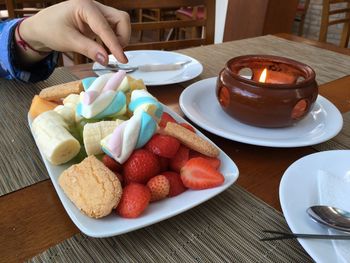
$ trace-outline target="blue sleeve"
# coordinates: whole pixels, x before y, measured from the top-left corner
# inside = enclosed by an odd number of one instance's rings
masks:
[[[26,82],[35,82],[47,79],[52,73],[57,64],[58,58],[58,52],[53,52],[42,60],[34,64],[29,67],[22,67],[15,63],[16,59],[15,45],[14,40],[14,34],[16,26],[20,19],[15,19],[11,20],[0,22],[0,78],[15,79],[20,80]]]

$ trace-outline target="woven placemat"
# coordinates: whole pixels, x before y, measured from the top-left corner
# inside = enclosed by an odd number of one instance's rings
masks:
[[[282,215],[238,186],[233,186],[217,197],[183,214],[140,230],[110,238],[98,239],[79,234],[49,249],[31,260],[31,262],[158,262],[262,262],[311,262],[310,258],[296,240],[260,242],[259,238],[263,236],[262,229],[269,229],[290,231]],[[200,78],[215,77],[230,57],[247,54],[268,54],[285,56],[306,63],[315,69],[317,76],[318,83],[322,84],[350,74],[350,57],[306,45],[285,40],[271,36],[262,37],[221,44],[218,48],[213,50],[211,46],[179,51],[197,59],[206,67]],[[41,166],[40,171],[46,176],[45,168]],[[43,164],[34,160],[33,165]],[[30,138],[30,143],[34,146],[34,141]],[[70,81],[62,78],[61,82]]]
[[[0,147],[1,151],[0,160],[0,196],[13,191],[20,189],[48,178],[48,175],[30,131],[28,124],[27,116],[31,101],[35,94],[39,93],[41,89],[47,87],[62,83],[71,81],[77,79],[64,68],[57,68],[48,80],[33,84],[28,84],[11,80],[0,79],[0,114],[1,118],[0,127],[1,132],[0,141]]]
[[[28,262],[159,262],[313,262],[296,240],[290,240],[263,242],[258,239],[265,236],[262,229],[271,229],[283,231],[290,231],[281,214],[241,188],[234,185],[220,195],[189,211],[172,218],[142,229],[115,237],[101,239],[88,237],[82,234],[78,234],[53,247],[33,258]]]
[[[334,150],[346,150],[350,149],[350,112],[349,112],[342,114],[343,118],[343,127],[339,134],[333,138],[332,139],[320,144],[315,145],[312,147],[319,151]]]
[[[52,76],[46,81],[35,84],[26,84],[9,80],[0,79],[0,97],[1,101],[0,106],[0,112],[1,116],[5,116],[5,121],[0,122],[0,127],[2,134],[0,141],[0,146],[3,151],[0,160],[0,196],[48,178],[46,170],[42,163],[28,127],[27,120],[27,112],[29,108],[31,100],[42,88],[77,79],[64,68],[61,68],[56,70]],[[247,54],[268,54],[285,56],[308,64],[315,69],[317,76],[318,83],[322,84],[350,74],[350,57],[333,52],[286,40],[269,35],[250,39],[246,39],[218,45],[214,50],[212,46],[205,46],[179,51],[199,60],[205,66],[204,71],[199,78],[204,78],[216,76],[227,60],[232,57]],[[183,84],[185,88],[191,82],[186,82]],[[193,82],[198,81],[198,78],[191,81]]]
[[[319,85],[332,81],[350,74],[350,56],[322,49],[305,44],[291,41],[270,35],[224,43],[216,45],[214,50],[212,45],[182,50],[180,52],[196,59],[205,65],[204,70],[200,77],[201,79],[216,76],[224,66],[227,61],[231,58],[242,55],[255,54],[264,54],[282,56],[302,62],[312,67],[316,73],[316,78]],[[197,79],[191,81],[194,82],[199,80]]]

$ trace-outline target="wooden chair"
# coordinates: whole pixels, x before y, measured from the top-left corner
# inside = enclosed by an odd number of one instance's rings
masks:
[[[5,0],[9,18],[16,18],[28,16],[32,15],[49,6],[58,2],[60,1],[48,0]]]
[[[304,35],[303,34],[305,19],[309,7],[310,1],[311,0],[305,0],[305,1],[298,4],[297,9],[295,21],[296,21],[299,23],[298,28],[298,35],[300,36]]]
[[[154,9],[138,9],[138,15],[137,21],[141,23],[144,22],[156,22],[169,20],[173,20],[175,17],[175,12],[176,10],[172,8],[168,9],[152,8]],[[158,29],[160,30],[156,30],[158,41],[161,41],[164,37],[165,33],[165,29]],[[139,40],[142,41],[143,35],[143,31],[139,31]]]
[[[182,28],[203,27],[203,34],[200,36],[183,39],[170,39],[167,41],[163,41],[154,40],[150,42],[131,42],[126,48],[126,50],[152,49],[165,50],[172,50],[195,46],[211,44],[214,43],[215,19],[215,0],[168,0],[164,1],[150,0],[117,0],[119,1],[111,0],[104,0],[104,4],[126,11],[137,9],[161,9],[159,10],[179,9],[182,7],[187,7],[204,6],[208,12],[206,17],[201,20],[196,19],[182,20],[175,19],[173,20],[166,20],[146,22],[131,22],[132,31],[159,30],[169,30],[175,31],[178,29]]]
[[[319,39],[322,42],[327,42],[328,27],[334,25],[343,24],[343,28],[339,45],[341,47],[348,47],[350,31],[350,0],[323,0],[323,5],[321,25]]]
[[[201,20],[206,19],[206,8],[203,6],[196,6],[194,7],[183,7],[176,11],[176,18],[179,20]],[[185,34],[189,32],[190,32],[192,38],[194,38],[198,36],[203,34],[203,27],[193,27],[189,29],[182,30]]]

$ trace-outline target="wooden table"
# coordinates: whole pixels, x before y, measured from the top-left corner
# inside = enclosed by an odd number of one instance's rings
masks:
[[[32,257],[79,232],[66,213],[49,179],[31,186],[0,197],[0,209],[1,213],[0,222],[1,235],[0,240],[0,262],[18,262]],[[312,147],[292,148],[274,148],[253,146],[232,141],[204,132],[208,136],[234,160],[240,170],[240,174],[237,184],[241,186],[275,208],[281,210],[279,202],[278,193],[280,179],[287,167],[296,160],[315,151]],[[350,76],[345,77],[321,86],[320,93],[334,103],[342,113],[350,110],[350,91],[348,87]],[[158,87],[149,89],[159,100],[179,112],[178,99],[184,87],[179,84],[172,85],[171,89],[163,89]],[[287,35],[282,34],[278,36],[345,54],[350,55],[349,50],[341,49],[334,46]],[[71,67],[70,70],[80,78],[93,75],[92,71],[80,71],[92,67],[88,64]]]

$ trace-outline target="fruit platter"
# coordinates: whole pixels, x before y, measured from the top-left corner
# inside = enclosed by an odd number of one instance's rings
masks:
[[[238,179],[238,169],[234,162],[212,142],[180,116],[164,105],[148,92],[142,80],[133,79],[123,71],[97,76],[46,88],[34,97],[28,115],[28,121],[35,141],[56,191],[63,205],[71,219],[82,232],[91,237],[108,237],[132,231],[169,218],[192,208],[219,194],[232,185]]]

